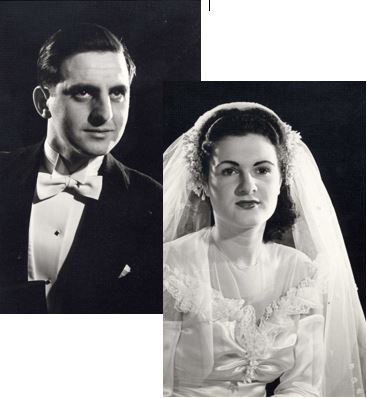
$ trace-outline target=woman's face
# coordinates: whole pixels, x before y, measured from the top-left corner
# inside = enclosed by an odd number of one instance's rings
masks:
[[[281,176],[275,148],[267,138],[261,135],[251,133],[244,136],[228,136],[215,143],[209,165],[209,172],[206,192],[210,199],[214,213],[216,225],[240,231],[259,226],[264,225],[274,212],[276,207],[281,184]]]

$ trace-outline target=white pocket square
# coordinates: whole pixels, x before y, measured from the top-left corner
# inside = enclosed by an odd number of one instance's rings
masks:
[[[127,264],[126,264],[120,274],[118,278],[121,278],[125,276],[131,272],[131,269],[129,265]]]

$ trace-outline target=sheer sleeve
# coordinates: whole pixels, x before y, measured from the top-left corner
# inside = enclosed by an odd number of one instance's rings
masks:
[[[322,293],[320,284],[321,282],[316,273],[314,265],[308,261],[301,263],[301,269],[308,272],[302,276],[311,277],[315,284],[315,288],[312,295],[310,296],[310,300],[314,300],[320,304],[316,307],[313,307],[308,314],[301,314],[294,317],[297,324],[297,341],[294,348],[294,366],[284,372],[280,379],[280,383],[274,392],[274,396],[322,396],[322,391],[324,360],[324,345],[323,341],[324,325],[324,318],[322,314]]]
[[[163,396],[171,396],[173,392],[174,378],[174,362],[177,343],[181,333],[182,315],[175,309],[173,297],[166,291],[164,291],[163,296],[164,299],[163,316],[164,321],[163,326],[163,373],[164,377],[163,384]]]
[[[281,377],[279,386],[276,388],[274,396],[321,396],[323,368],[324,359],[323,358],[323,330],[324,320],[321,315],[315,314],[306,317],[300,320],[298,325],[297,342],[294,349],[295,365],[290,369],[283,373]]]
[[[174,377],[174,363],[175,351],[178,340],[180,335],[181,327],[181,322],[169,321],[164,321],[163,330],[164,328],[164,345],[163,358],[164,366],[163,370],[164,378],[163,383],[164,387],[163,396],[171,396],[173,391]]]

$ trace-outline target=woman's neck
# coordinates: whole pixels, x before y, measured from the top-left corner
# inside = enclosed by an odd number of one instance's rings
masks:
[[[235,231],[235,230],[226,228],[220,225],[215,225],[212,229],[212,238],[215,244],[222,253],[232,262],[238,267],[241,268],[255,265],[257,263],[259,256],[264,244],[263,241],[263,236],[265,227],[265,223],[264,225],[239,230]]]

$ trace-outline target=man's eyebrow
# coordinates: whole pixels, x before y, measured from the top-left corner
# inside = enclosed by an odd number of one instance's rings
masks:
[[[86,84],[78,83],[79,84],[74,84],[64,89],[63,92],[65,94],[72,94],[79,91],[84,90],[86,90],[93,93],[99,92],[99,88],[95,86],[90,84]]]
[[[109,89],[110,92],[117,90],[121,91],[122,93],[126,93],[126,92],[128,88],[126,85],[122,84],[114,86]]]
[[[70,86],[64,89],[63,92],[65,94],[72,94],[82,90],[85,90],[91,93],[97,93],[101,90],[96,86],[89,84],[78,83]],[[109,92],[114,92],[112,91],[118,90],[122,92],[124,94],[126,93],[128,89],[126,85],[122,84],[117,84],[119,85],[114,86],[109,89]]]

